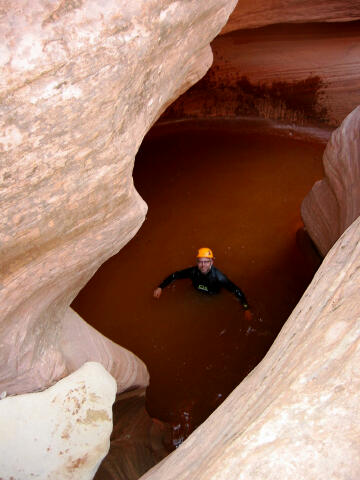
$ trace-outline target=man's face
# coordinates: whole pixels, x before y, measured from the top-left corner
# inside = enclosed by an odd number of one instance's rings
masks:
[[[204,258],[202,257],[197,259],[197,264],[198,268],[202,274],[207,274],[210,270],[212,266],[213,262],[213,260],[208,258]]]

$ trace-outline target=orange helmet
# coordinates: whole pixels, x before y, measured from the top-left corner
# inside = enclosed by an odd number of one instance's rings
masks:
[[[214,258],[212,250],[208,248],[200,248],[198,251],[197,258],[208,258],[212,259]]]

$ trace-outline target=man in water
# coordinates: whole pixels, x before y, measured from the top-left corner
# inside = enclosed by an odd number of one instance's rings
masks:
[[[191,279],[194,287],[199,291],[209,294],[213,294],[218,293],[221,289],[223,287],[235,295],[239,300],[245,310],[246,318],[250,320],[252,316],[249,310],[248,304],[245,296],[241,289],[232,282],[219,270],[213,266],[214,258],[212,250],[208,248],[199,248],[197,256],[197,266],[174,272],[166,278],[163,281],[155,290],[153,295],[157,299],[161,296],[163,288],[169,285],[173,280],[187,278]]]

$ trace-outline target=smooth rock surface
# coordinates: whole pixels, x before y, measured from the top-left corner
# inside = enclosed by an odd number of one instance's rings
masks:
[[[117,380],[117,390],[119,393],[147,385],[149,381],[149,376],[145,364],[131,352],[111,341],[83,320],[76,312],[69,308],[66,312],[62,322],[62,326],[59,341],[62,348],[62,353],[69,372],[74,371],[90,359],[95,360],[103,365]]]
[[[339,22],[352,21],[360,19],[360,4],[358,0],[315,0],[304,0],[300,1],[296,0],[241,0],[237,5],[230,17],[228,22],[222,31],[224,33],[239,29],[256,28],[275,23],[299,23],[322,22]]]
[[[360,217],[348,229],[330,251],[307,290],[264,359],[211,416],[173,453],[141,478],[141,480],[195,479],[200,480],[287,480],[291,478],[311,480],[357,480],[360,476],[359,452],[360,448],[359,396],[360,378],[358,367],[360,360]]]
[[[98,363],[90,362],[45,391],[6,398],[0,401],[0,478],[5,479],[28,480],[32,478],[59,480],[75,479],[80,480],[92,479],[101,461],[108,451],[110,443],[110,436],[112,429],[112,407],[116,393],[116,382],[106,370]]]
[[[339,237],[352,223],[360,214],[360,106],[348,115],[339,128],[333,132],[324,153],[323,160],[325,175],[324,179],[316,182],[311,191],[305,198],[302,204],[302,217],[309,233],[321,253],[325,256]]]
[[[135,372],[129,373],[130,366],[119,366],[125,357],[111,346],[99,353],[96,349],[101,340],[92,339],[87,326],[79,327],[79,320],[68,308],[79,291],[103,262],[129,241],[139,228],[146,215],[146,206],[135,190],[132,179],[134,156],[145,133],[170,102],[205,74],[213,59],[209,43],[222,28],[235,4],[235,0],[211,0],[200,4],[196,0],[181,2],[165,0],[138,1],[98,0],[61,1],[49,0],[18,0],[2,3],[0,25],[3,41],[0,47],[1,78],[0,83],[1,112],[0,141],[2,188],[0,194],[1,213],[0,226],[1,263],[0,272],[0,389],[13,393],[27,392],[48,386],[78,367],[68,343],[71,319],[76,323],[75,330],[87,330],[83,339],[77,333],[77,347],[83,340],[81,361],[102,358],[105,366],[111,364],[120,388],[123,382],[117,373],[125,370],[134,381],[134,387],[147,384],[147,374],[142,363],[132,359],[131,364],[137,364]]]

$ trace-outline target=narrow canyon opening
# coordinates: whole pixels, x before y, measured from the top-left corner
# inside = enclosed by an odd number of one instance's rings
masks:
[[[21,479],[77,476],[102,480],[136,480],[155,466],[145,479],[260,478],[318,477],[360,478],[357,454],[358,383],[355,373],[360,353],[358,314],[360,274],[359,128],[360,124],[359,40],[360,2],[274,2],[229,0],[144,2],[35,0],[3,3],[1,60],[3,64],[0,149],[2,158],[1,295],[1,422],[4,440],[0,445],[0,477]],[[210,247],[215,255],[215,265],[246,293],[252,317],[249,321],[239,301],[225,289],[213,297],[198,293],[187,279],[170,284],[156,301],[153,291],[169,273],[195,265],[198,248]]]
[[[150,416],[172,424],[172,439],[166,447],[170,450],[180,444],[226,397],[256,365],[263,357],[319,267],[321,259],[304,230],[300,215],[301,201],[317,179],[323,177],[322,158],[325,141],[308,137],[296,138],[292,133],[266,127],[260,123],[235,120],[195,120],[157,125],[148,133],[137,155],[134,172],[134,184],[150,208],[146,220],[135,239],[103,265],[71,305],[84,319],[109,338],[132,351],[146,363],[150,373],[150,383],[146,397],[146,407]],[[196,293],[189,280],[178,280],[165,289],[159,301],[152,297],[153,290],[168,274],[194,264],[197,249],[203,246],[212,248],[215,255],[215,265],[243,290],[247,297],[253,314],[252,322],[246,321],[242,307],[235,297],[225,290],[218,295],[209,297]]]

